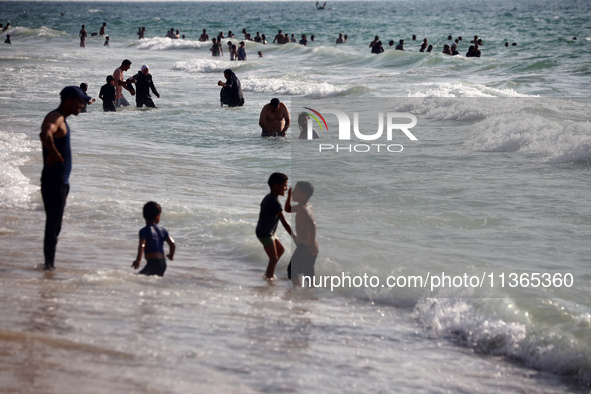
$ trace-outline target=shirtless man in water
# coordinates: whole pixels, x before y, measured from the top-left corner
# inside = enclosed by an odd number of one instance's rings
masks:
[[[284,137],[286,132],[290,125],[290,114],[288,109],[285,104],[281,102],[278,98],[273,98],[270,103],[265,105],[261,111],[259,121],[262,131],[261,137]]]
[[[277,42],[277,44],[284,44],[286,43],[285,38],[286,37],[282,34],[282,30],[279,30],[277,35],[275,37],[273,41],[273,43]]]

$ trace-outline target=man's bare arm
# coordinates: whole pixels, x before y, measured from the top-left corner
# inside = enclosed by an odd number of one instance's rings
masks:
[[[268,108],[266,105],[262,110],[260,114],[259,122],[259,126],[266,132],[269,132],[269,129],[266,123],[266,120]]]
[[[63,116],[56,111],[54,111],[47,115],[41,127],[40,139],[43,145],[49,152],[47,159],[47,164],[51,166],[59,162],[63,163],[65,161],[60,153],[54,143],[54,137],[61,137],[65,135],[61,127],[64,121]]]
[[[282,131],[280,132],[285,133],[290,126],[290,122],[291,122],[290,118],[290,114],[289,111],[286,106],[282,103],[283,107],[283,117],[285,120],[285,125]]]

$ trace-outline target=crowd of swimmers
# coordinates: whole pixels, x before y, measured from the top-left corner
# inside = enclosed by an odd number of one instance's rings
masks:
[[[160,96],[153,82],[153,78],[149,71],[149,66],[145,64],[141,66],[140,70],[133,76],[125,79],[123,73],[130,69],[132,63],[129,59],[124,59],[120,66],[115,69],[113,73],[106,76],[106,82],[101,88],[98,97],[102,100],[104,112],[116,112],[118,107],[126,107],[130,105],[122,93],[123,89],[127,90],[132,96],[135,96],[136,105],[139,109],[144,106],[151,108],[157,108],[152,99],[150,92],[160,99]],[[94,103],[97,100],[89,96],[88,100],[85,100],[84,105],[80,112],[87,112],[87,106]],[[88,84],[82,83],[79,87],[86,96],[88,89]]]
[[[234,34],[230,29],[226,36],[222,30],[215,37],[211,38],[212,45],[209,49],[213,57],[224,56],[224,40],[228,39],[227,44],[227,52],[232,60],[243,61],[247,59],[245,42],[249,41],[265,45],[268,43],[266,35],[257,31],[254,37],[246,29],[242,29],[245,38],[236,44],[231,40],[237,40]],[[272,42],[277,44],[298,43],[305,46],[310,42],[315,42],[315,35],[310,35],[309,41],[306,34],[301,34],[299,41],[294,34],[284,33],[279,29]],[[464,39],[460,36],[454,40],[450,34],[448,41],[454,41],[450,44],[444,44],[442,53],[453,56],[459,55],[458,48],[459,43]],[[467,52],[465,57],[481,57],[480,47],[483,45],[482,39],[475,35]],[[378,54],[385,51],[384,45],[377,34],[374,39],[369,45],[371,53]],[[181,35],[179,29],[170,28],[163,37],[171,39],[185,39],[186,35]],[[419,48],[419,52],[425,52],[429,53],[433,51],[433,45],[428,43],[427,38],[424,38]],[[99,33],[92,34],[106,37],[104,46],[109,46],[109,37],[105,34],[106,22],[104,22],[100,29]],[[81,47],[85,47],[85,40],[87,36],[87,32],[83,24],[79,34]],[[346,44],[349,38],[347,34],[339,33],[335,43],[338,44]],[[199,38],[199,42],[210,42],[210,37],[205,28]],[[139,27],[137,34],[139,39],[145,39],[146,27]],[[404,51],[404,39],[400,39],[394,49]],[[388,47],[390,48],[394,46],[394,40],[389,40]],[[262,51],[258,51],[258,56],[263,57]],[[411,40],[416,41],[416,35],[413,35]],[[509,46],[507,41],[504,46]],[[514,43],[511,45],[515,46],[518,44]]]
[[[454,56],[459,55],[458,47],[463,38],[460,36],[454,40],[450,34],[447,39],[452,42],[451,45],[446,43],[443,47],[442,53],[448,55]],[[467,52],[465,57],[480,57],[481,55],[480,47],[483,43],[482,39],[475,35]],[[375,36],[373,41],[370,42],[369,46],[371,53],[377,54],[385,52],[383,45],[378,36]],[[427,38],[424,38],[419,47],[419,52],[424,52],[431,53],[435,49],[433,45],[429,43]],[[405,43],[404,39],[400,39],[394,49],[396,50],[405,51]],[[388,44],[390,48],[394,46],[394,40],[390,40]],[[416,41],[417,39],[416,35],[413,35],[411,40]],[[342,32],[336,42],[340,44],[339,40],[342,36]],[[518,44],[514,43],[512,44],[515,46]],[[507,46],[508,42],[504,45]]]
[[[230,29],[226,34],[221,30],[216,36],[211,38],[212,45],[209,49],[213,56],[224,56],[224,41],[227,40],[227,52],[232,60],[246,60],[246,42],[250,41],[264,45],[269,44],[266,35],[257,31],[254,36],[245,29],[242,29],[243,39],[239,41]],[[310,42],[315,42],[315,35],[300,34],[299,40],[294,33],[285,33],[279,29],[271,42],[277,44],[297,43],[305,46]],[[446,38],[452,43],[444,43],[441,53],[453,56],[460,55],[458,48],[463,39],[460,35],[454,40],[451,35]],[[481,57],[482,39],[475,35],[465,55],[467,57]],[[384,44],[377,35],[369,45],[370,52],[376,54],[383,53],[386,49]],[[105,37],[104,46],[109,46],[110,38],[106,33],[107,23],[103,22],[98,31],[89,35],[93,36]],[[395,46],[395,40],[389,40],[387,48],[403,51],[407,50],[404,39],[399,39]],[[165,33],[164,37],[171,39],[186,39],[185,35],[180,33],[179,29],[172,28]],[[425,37],[418,47],[419,52],[432,53],[435,45],[430,44]],[[83,24],[79,32],[79,47],[86,47],[86,40],[88,32]],[[346,44],[349,38],[348,34],[338,33],[335,44]],[[210,36],[204,28],[198,40],[202,42],[210,42]],[[144,39],[146,34],[146,27],[138,27],[137,35],[139,39]],[[12,27],[8,21],[5,26],[0,22],[0,31],[5,32]],[[7,34],[4,44],[12,44],[11,35]],[[517,46],[517,43],[504,42],[504,47]],[[262,51],[257,52],[258,57],[263,57]],[[417,37],[413,34],[412,41],[416,41]],[[324,9],[326,4],[316,9]],[[577,40],[574,36],[571,40]]]
[[[209,49],[213,57],[224,56],[224,40],[228,39],[227,44],[227,51],[232,61],[236,60],[241,61],[247,60],[246,47],[245,41],[249,41],[265,45],[268,43],[266,35],[257,31],[254,37],[243,28],[244,39],[236,43],[236,37],[230,29],[226,36],[222,30],[215,37],[211,38],[212,45]],[[315,42],[315,35],[310,35],[309,40],[306,34],[301,34],[299,41],[294,34],[284,33],[279,29],[272,42],[278,44],[297,43],[305,46],[310,42]],[[462,39],[461,35],[453,41],[451,35],[447,39],[453,43],[443,45],[442,53],[454,56],[459,54],[458,47]],[[483,44],[482,39],[475,35],[465,57],[481,57],[480,48]],[[384,45],[377,35],[369,45],[371,53],[378,54],[385,51]],[[104,46],[109,46],[110,38],[106,33],[107,22],[103,22],[98,32],[92,32],[91,36],[105,37]],[[170,28],[163,37],[171,39],[185,39],[186,35],[181,35],[179,29]],[[426,37],[419,46],[419,52],[431,53],[435,47],[429,43]],[[88,32],[83,24],[79,32],[79,47],[86,47],[86,40]],[[388,47],[404,51],[405,39],[400,39],[394,48],[394,40],[389,40]],[[348,34],[338,33],[335,44],[346,44],[349,38]],[[205,28],[199,38],[200,42],[210,42],[210,37]],[[139,27],[137,33],[138,39],[145,39],[146,27]],[[8,22],[5,27],[0,23],[0,29],[4,32],[11,26]],[[7,34],[4,44],[11,44],[11,36]],[[258,57],[263,57],[262,51],[257,52]],[[412,35],[412,40],[416,42],[416,35]],[[509,46],[509,42],[505,42],[505,47]],[[517,46],[513,42],[511,46]]]

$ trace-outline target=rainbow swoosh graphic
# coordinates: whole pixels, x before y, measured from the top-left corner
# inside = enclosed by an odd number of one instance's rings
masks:
[[[314,119],[318,124],[322,131],[323,127],[322,124],[320,122],[321,119],[322,121],[327,132],[328,132],[328,127],[326,122],[323,116],[317,111],[311,108],[307,107],[302,107],[314,113],[313,114],[309,113],[305,113]],[[318,118],[319,116],[320,120]]]

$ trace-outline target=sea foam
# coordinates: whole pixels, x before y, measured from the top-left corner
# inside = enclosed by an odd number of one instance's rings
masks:
[[[448,337],[460,345],[469,347],[480,353],[496,355],[519,360],[525,365],[532,368],[574,378],[585,384],[591,383],[591,361],[585,356],[584,347],[577,338],[567,331],[543,333],[536,326],[535,319],[506,298],[497,300],[497,311],[491,311],[491,299],[479,304],[477,300],[471,300],[448,298],[440,299],[420,299],[415,309],[414,314],[416,321],[436,335]]]
[[[25,207],[30,203],[32,195],[38,190],[38,187],[30,183],[28,178],[20,171],[19,167],[25,164],[28,160],[27,153],[39,150],[38,144],[32,141],[23,133],[12,133],[0,131],[0,160],[3,164],[3,168],[0,172],[0,203],[4,208],[13,207]]]

